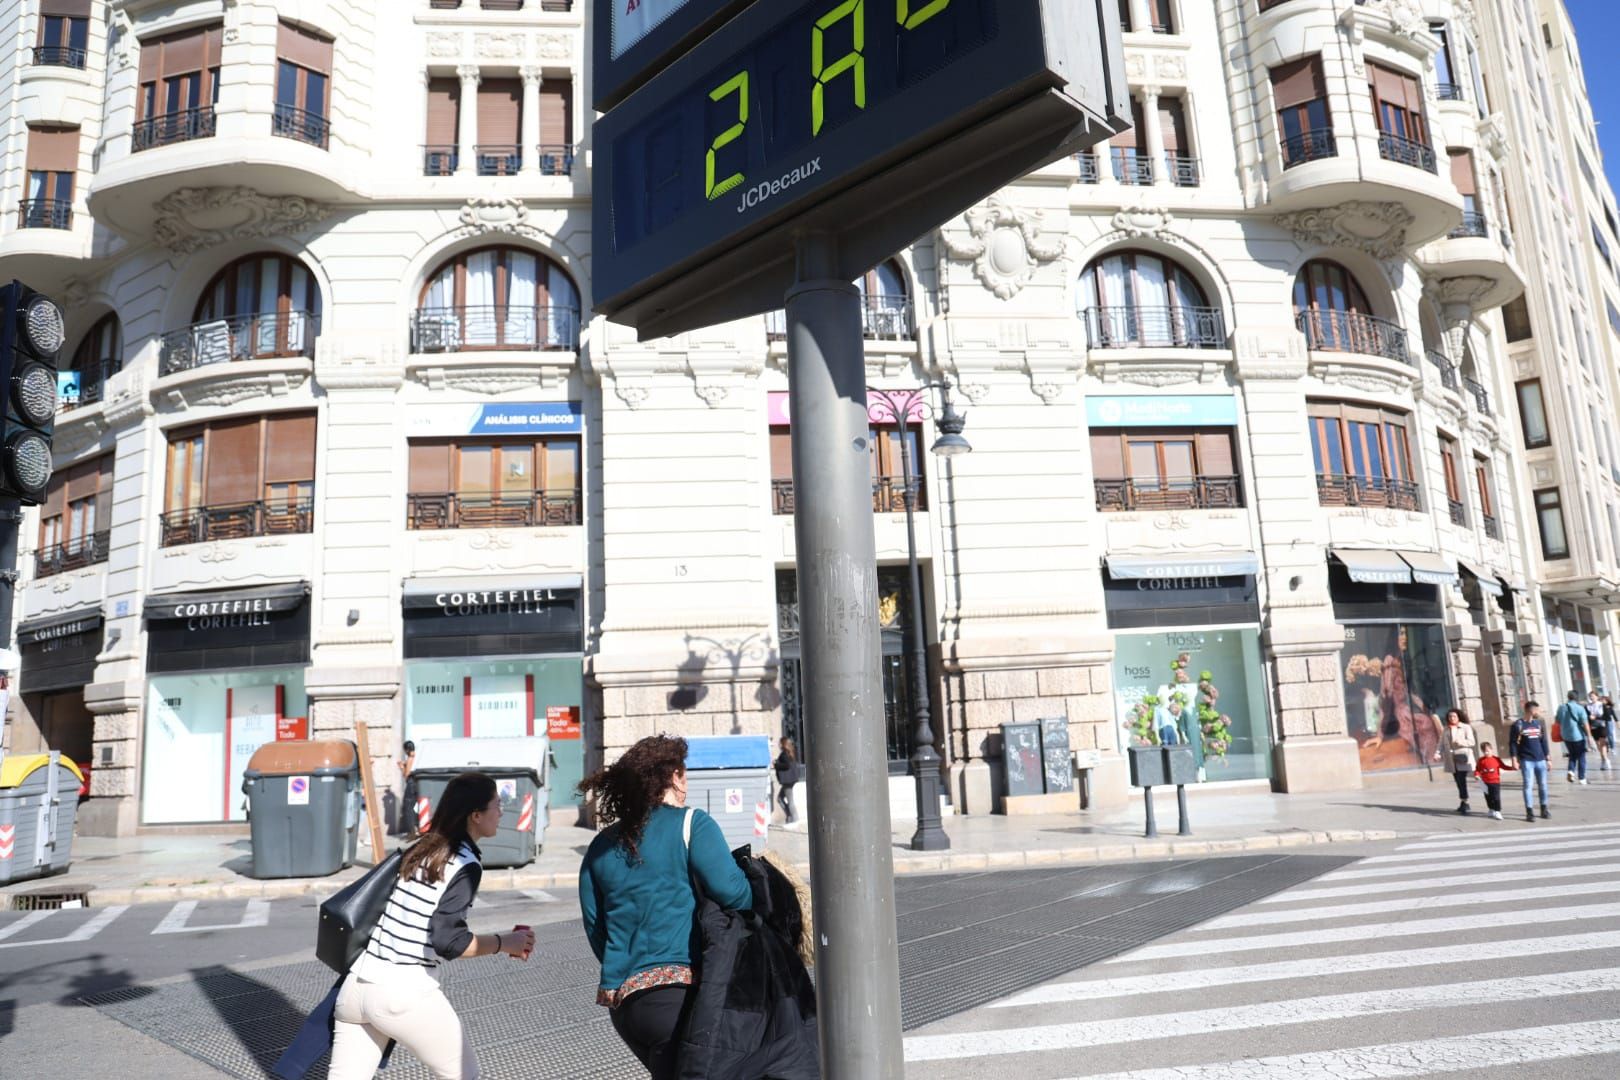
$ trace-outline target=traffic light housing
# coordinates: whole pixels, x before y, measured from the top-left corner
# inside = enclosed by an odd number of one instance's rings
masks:
[[[53,469],[52,442],[57,405],[57,358],[64,345],[64,323],[61,309],[53,300],[15,280],[0,288],[0,393],[4,394],[3,420],[0,424],[0,498],[15,498],[25,505],[42,504]]]

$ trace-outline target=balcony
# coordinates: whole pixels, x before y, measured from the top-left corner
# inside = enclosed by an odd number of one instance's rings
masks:
[[[1432,174],[1437,174],[1437,161],[1433,148],[1425,144],[1388,132],[1379,132],[1379,153],[1384,160],[1424,170]]]
[[[32,63],[37,66],[64,67],[83,71],[87,64],[87,49],[60,45],[52,46],[33,46],[32,53]]]
[[[569,176],[572,172],[574,161],[574,147],[567,145],[550,145],[542,144],[537,149],[540,174],[546,176]]]
[[[579,490],[571,490],[475,496],[452,493],[410,493],[407,504],[407,528],[411,530],[440,530],[577,526],[583,524],[581,495]]]
[[[72,229],[73,219],[72,201],[51,199],[24,200],[19,204],[18,221],[18,228],[39,228],[67,230]]]
[[[1442,386],[1446,389],[1455,392],[1460,392],[1460,383],[1457,367],[1443,354],[1434,350],[1425,350],[1425,356],[1429,363],[1438,370]]]
[[[1486,415],[1491,415],[1489,394],[1483,384],[1471,376],[1463,375],[1462,382],[1465,389],[1472,398],[1478,411]]]
[[[252,314],[200,323],[160,335],[160,375],[165,376],[217,363],[284,357],[313,358],[320,322],[318,316],[303,310],[282,313]]]
[[[103,531],[40,549],[35,554],[35,579],[42,578],[106,562],[109,556],[110,544],[110,531]]]
[[[1079,183],[1093,185],[1100,183],[1100,168],[1096,154],[1088,151],[1075,154],[1078,171]]]
[[[1476,302],[1476,310],[1488,310],[1506,303],[1523,292],[1524,283],[1507,243],[1508,238],[1500,227],[1493,230],[1487,216],[1479,210],[1464,211],[1460,224],[1443,237],[1421,248],[1415,256],[1427,273],[1435,278],[1463,278],[1482,279],[1492,285]]]
[[[540,351],[578,351],[580,314],[577,309],[557,306],[536,307],[464,306],[418,309],[411,318],[411,350],[415,353],[441,353],[477,350]]]
[[[522,148],[515,145],[493,144],[483,144],[474,147],[477,176],[485,177],[517,175],[521,170],[522,164]]]
[[[1453,525],[1460,527],[1466,527],[1467,523],[1466,507],[1460,500],[1447,498],[1450,519]]]
[[[1201,186],[1201,158],[1171,153],[1166,155],[1167,176],[1173,186],[1186,188],[1195,188]]]
[[[915,340],[916,332],[909,297],[903,294],[873,294],[862,295],[863,339],[870,341],[911,342]],[[785,311],[778,310],[766,314],[768,340],[772,342],[785,342],[787,335],[787,320]]]
[[[1151,348],[1223,348],[1228,344],[1223,312],[1219,308],[1161,307],[1092,307],[1084,310],[1089,347],[1093,349]]]
[[[1462,85],[1453,83],[1437,83],[1436,88],[1436,96],[1440,102],[1466,102],[1467,98],[1465,89]]]
[[[1154,182],[1153,159],[1136,150],[1118,147],[1112,147],[1111,152],[1112,166],[1115,179],[1121,184],[1129,186],[1152,186]]]
[[[1336,137],[1331,129],[1322,128],[1303,131],[1295,135],[1284,138],[1282,142],[1282,159],[1284,168],[1289,169],[1310,162],[1337,157]]]
[[[1383,477],[1346,474],[1325,474],[1319,473],[1317,477],[1320,506],[1336,508],[1386,508],[1422,512],[1422,501],[1418,485],[1411,481]]]
[[[215,109],[210,105],[148,118],[135,124],[132,135],[132,151],[137,152],[214,136],[216,129]]]
[[[1490,540],[1500,541],[1502,537],[1501,525],[1498,518],[1489,514],[1482,515],[1483,531]]]
[[[424,176],[452,176],[459,166],[459,148],[454,145],[431,145],[423,145]]]
[[[313,497],[289,502],[268,503],[262,501],[226,505],[197,507],[166,512],[160,516],[160,547],[170,547],[199,543],[281,535],[310,534],[313,526]]]
[[[292,138],[324,150],[329,148],[329,120],[323,115],[278,103],[272,118],[272,134],[279,137]]]
[[[1488,238],[1490,234],[1486,217],[1483,213],[1476,211],[1469,211],[1464,213],[1462,223],[1448,234],[1447,239]]]
[[[1354,312],[1313,310],[1298,312],[1295,323],[1306,338],[1308,348],[1313,351],[1356,353],[1375,356],[1410,364],[1406,331],[1395,322]]]
[[[1241,478],[1236,476],[1202,476],[1161,480],[1095,479],[1095,492],[1099,512],[1122,512],[1200,509],[1236,509],[1244,506]]]
[[[903,513],[906,509],[908,488],[902,477],[886,476],[872,479],[873,513]],[[790,479],[772,480],[773,514],[778,516],[795,514],[794,481]],[[923,512],[927,510],[926,497],[920,477],[912,477],[909,488],[913,512]]]

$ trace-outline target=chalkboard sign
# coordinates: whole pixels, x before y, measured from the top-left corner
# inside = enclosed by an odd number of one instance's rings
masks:
[[[1036,723],[1001,724],[1004,747],[1003,761],[1007,796],[1041,795],[1045,790],[1041,725]]]

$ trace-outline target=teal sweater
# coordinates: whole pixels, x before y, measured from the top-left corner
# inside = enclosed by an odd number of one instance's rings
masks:
[[[610,826],[593,840],[582,863],[578,890],[584,924],[592,949],[602,965],[600,988],[615,991],[632,975],[661,966],[693,964],[697,946],[694,896],[690,880],[694,876],[708,895],[726,909],[751,909],[752,894],[747,879],[732,857],[720,826],[703,810],[694,810],[689,859],[683,840],[684,809],[662,805],[651,813],[638,846],[640,859],[633,862],[621,842],[619,825]]]

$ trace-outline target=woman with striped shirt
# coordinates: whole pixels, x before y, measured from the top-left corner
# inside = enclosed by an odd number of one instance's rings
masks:
[[[374,1076],[388,1042],[397,1041],[423,1062],[435,1080],[476,1080],[480,1070],[457,1015],[437,984],[436,971],[441,961],[502,953],[526,960],[535,938],[528,928],[475,936],[465,921],[480,884],[482,869],[476,841],[496,835],[502,813],[495,781],[480,772],[455,776],[441,797],[429,832],[405,853],[398,881],[364,952],[355,962],[337,995],[330,1080],[364,1080]]]

